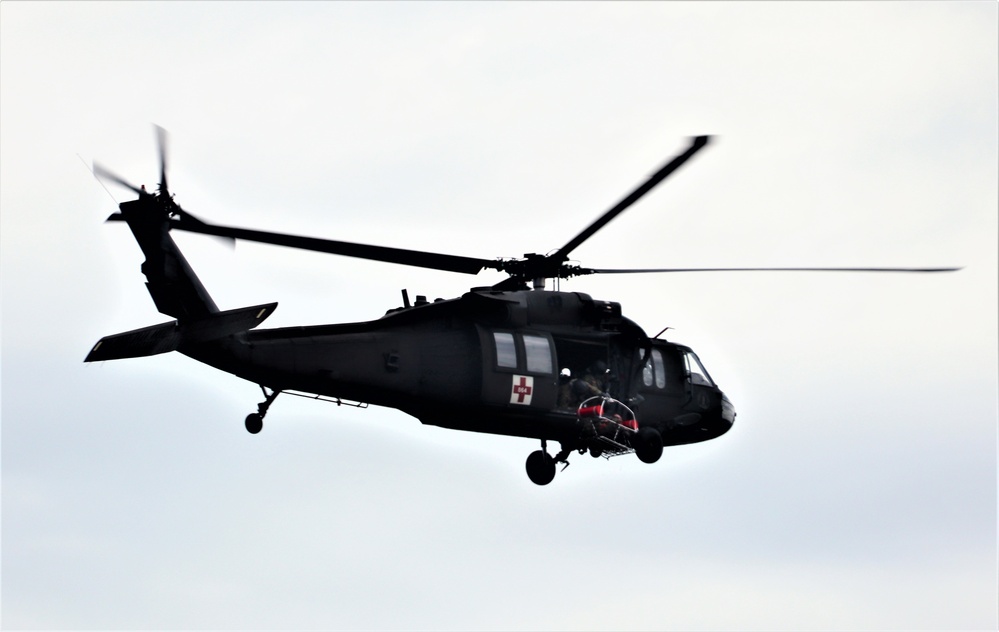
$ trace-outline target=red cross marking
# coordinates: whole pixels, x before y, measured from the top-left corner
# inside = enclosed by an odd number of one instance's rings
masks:
[[[518,397],[518,403],[524,403],[526,396],[531,396],[533,388],[527,384],[527,378],[522,376],[521,375],[519,384],[513,384],[513,394]]]

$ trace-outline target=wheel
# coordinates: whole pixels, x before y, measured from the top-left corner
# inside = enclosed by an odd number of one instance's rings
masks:
[[[532,482],[538,485],[546,485],[553,480],[556,472],[556,466],[552,457],[542,450],[537,450],[529,455],[526,462],[526,469],[528,476]]]
[[[594,458],[600,458],[603,454],[603,447],[598,444],[594,443],[589,446],[589,451],[590,455]]]
[[[642,427],[633,440],[633,446],[638,457],[643,463],[655,463],[661,457],[663,450],[663,443],[661,434],[655,428],[649,427]]]
[[[263,419],[261,415],[257,413],[250,413],[245,420],[245,426],[247,431],[252,434],[258,434],[262,429],[263,423]]]

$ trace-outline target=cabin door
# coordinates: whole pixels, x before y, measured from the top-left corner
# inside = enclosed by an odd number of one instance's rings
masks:
[[[643,419],[642,412],[649,411],[657,417],[657,422],[670,420],[681,412],[689,389],[683,357],[675,348],[668,346],[654,346],[650,349],[639,350],[637,354],[639,363],[643,357],[648,357],[640,372],[640,385],[638,389],[644,401],[640,406],[639,419]]]

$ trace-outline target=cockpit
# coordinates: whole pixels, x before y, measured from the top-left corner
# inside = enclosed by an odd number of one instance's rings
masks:
[[[675,387],[688,378],[693,385],[713,387],[715,384],[700,360],[694,352],[688,348],[673,345],[652,347],[649,352],[648,359],[642,368],[642,384],[647,387],[663,390],[670,390],[671,385]],[[643,352],[639,352],[640,358]]]

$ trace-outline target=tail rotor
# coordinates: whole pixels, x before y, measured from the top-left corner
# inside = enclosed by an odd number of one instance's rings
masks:
[[[170,220],[171,227],[186,228],[190,230],[195,230],[204,223],[183,209],[174,201],[173,196],[168,187],[167,168],[167,156],[168,134],[164,128],[154,125],[159,163],[159,181],[155,191],[151,192],[146,189],[145,185],[137,186],[95,161],[92,170],[94,175],[100,180],[116,184],[130,190],[139,195],[139,200],[147,203],[142,205],[143,209],[155,208],[163,219]],[[108,221],[124,221],[124,217],[120,212],[109,216]]]

